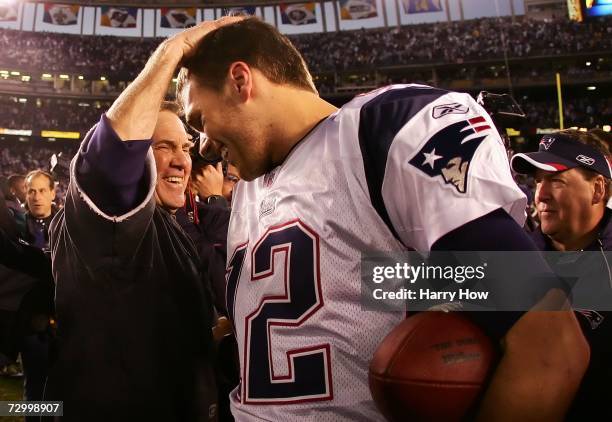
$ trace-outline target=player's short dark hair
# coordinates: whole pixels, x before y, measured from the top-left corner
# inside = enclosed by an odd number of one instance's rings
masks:
[[[582,131],[574,129],[568,129],[558,132],[561,134],[583,144],[588,145],[600,152],[610,162],[612,162],[612,134],[599,129],[594,129],[587,131]],[[577,167],[587,180],[591,180],[600,174],[596,172],[582,167]],[[612,195],[612,180],[607,178],[606,179],[606,194],[604,200],[606,204]]]
[[[161,103],[159,112],[163,111],[167,111],[171,112],[179,117],[183,117],[183,111],[181,107],[174,101],[167,101],[165,100]]]
[[[26,184],[30,180],[36,177],[41,176],[45,177],[48,179],[50,191],[55,189],[55,180],[53,176],[49,173],[45,171],[38,169],[36,170],[31,171],[25,176]]]
[[[197,46],[195,54],[184,62],[178,78],[177,89],[178,98],[190,75],[196,77],[201,84],[217,92],[222,89],[230,65],[235,62],[241,61],[258,70],[272,82],[279,84],[284,84],[315,93],[317,92],[306,64],[301,55],[286,36],[282,34],[274,27],[255,17],[249,17],[241,21],[220,27],[206,35]]]

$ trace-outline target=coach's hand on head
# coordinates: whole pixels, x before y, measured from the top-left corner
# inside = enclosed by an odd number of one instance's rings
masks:
[[[210,32],[222,26],[236,22],[243,19],[242,17],[224,17],[214,21],[207,21],[186,30],[162,42],[149,59],[144,68],[136,78],[121,94],[106,113],[107,117],[118,136],[125,141],[129,140],[150,139],[153,133],[157,120],[161,103],[176,69],[184,58],[188,58],[193,53],[198,42]]]
[[[210,32],[222,26],[240,21],[244,19],[244,16],[225,16],[213,21],[205,21],[197,25],[179,33],[168,39],[167,42],[170,42],[179,44],[181,48],[183,58],[188,58],[193,55],[200,40]]]

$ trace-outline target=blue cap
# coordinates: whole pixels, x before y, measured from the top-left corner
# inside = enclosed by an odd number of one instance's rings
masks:
[[[543,137],[540,142],[538,151],[530,153],[519,153],[514,155],[511,160],[511,166],[514,171],[520,174],[532,174],[538,169],[554,172],[564,171],[572,168],[579,167],[585,168],[596,172],[610,179],[612,178],[612,172],[609,161],[606,156],[595,148],[589,145],[581,143],[563,134],[551,134]]]

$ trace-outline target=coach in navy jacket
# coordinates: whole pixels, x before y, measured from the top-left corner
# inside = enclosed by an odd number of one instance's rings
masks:
[[[104,115],[99,125],[85,139],[71,166],[71,180],[64,209],[53,222],[51,239],[56,295],[58,359],[49,376],[46,398],[64,400],[64,415],[67,420],[208,420],[209,407],[217,401],[210,369],[212,312],[211,298],[201,280],[199,259],[193,243],[180,228],[168,208],[156,203],[155,164],[147,141],[122,143]],[[98,205],[116,203],[114,213]],[[123,186],[115,183],[119,180],[129,182]],[[131,186],[132,194],[126,192],[127,184]]]
[[[579,390],[567,416],[569,420],[612,419],[612,410],[609,405],[612,396],[609,387],[612,377],[612,314],[609,310],[612,296],[612,272],[606,252],[612,250],[612,210],[605,206],[612,194],[612,174],[609,163],[610,158],[609,135],[597,130],[586,132],[567,130],[542,137],[538,152],[515,155],[512,160],[513,169],[519,173],[534,174],[536,182],[535,203],[541,223],[530,235],[541,251],[590,251],[591,253],[576,256],[568,263],[556,255],[550,255],[552,268],[561,271],[564,266],[572,266],[585,275],[590,284],[573,292],[579,308],[586,298],[591,309],[576,309],[576,314],[591,349],[590,363]]]
[[[581,325],[585,336],[591,348],[591,356],[590,363],[579,390],[568,415],[568,420],[582,420],[589,419],[612,420],[612,410],[609,405],[611,397],[609,386],[612,381],[612,312],[608,311],[580,309],[576,311],[577,318]],[[596,238],[582,250],[601,253],[595,265],[588,266],[588,270],[601,271],[603,279],[608,278],[608,283],[612,284],[612,277],[610,273],[610,264],[603,252],[612,250],[612,210],[606,209],[605,214],[599,225]],[[555,251],[550,239],[538,228],[532,233],[532,237],[537,245],[544,251]],[[593,294],[598,294],[597,290],[593,288]],[[604,267],[608,267],[607,273]],[[607,297],[611,297],[608,292]]]
[[[201,421],[216,420],[216,392],[212,363],[212,332],[213,306],[209,291],[202,281],[200,260],[192,241],[175,220],[174,213],[184,205],[184,195],[191,168],[189,150],[193,144],[175,112],[162,104],[160,94],[157,101],[152,101],[147,94],[162,92],[166,88],[150,84],[142,74],[117,100],[85,138],[71,165],[70,183],[64,208],[53,221],[51,229],[51,247],[54,278],[56,282],[57,343],[58,357],[49,374],[45,396],[46,400],[64,400],[64,420],[77,421]],[[154,55],[151,61],[160,59]]]

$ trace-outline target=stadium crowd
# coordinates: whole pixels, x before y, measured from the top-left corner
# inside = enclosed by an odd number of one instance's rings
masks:
[[[100,104],[100,108],[93,106],[81,106],[75,101],[68,103],[64,101],[51,98],[42,100],[39,104],[34,100],[23,103],[16,102],[0,96],[0,102],[4,111],[0,116],[0,128],[18,129],[47,130],[73,131],[80,132],[81,136],[97,122],[100,116],[108,107],[107,103]],[[567,127],[577,126],[591,128],[612,122],[612,98],[584,97],[566,97],[564,104],[564,122]],[[540,101],[518,98],[520,104],[527,116],[524,126],[535,127],[559,127],[558,107],[551,107],[550,101]],[[374,81],[355,81],[355,89],[363,88],[370,89]],[[405,77],[392,83],[423,83],[432,84],[427,80],[409,80]],[[320,89],[320,93],[324,96],[328,92],[324,89]]]
[[[45,143],[45,145],[30,142],[24,143],[11,142],[9,148],[0,148],[0,177],[7,178],[14,174],[25,175],[34,170],[40,169],[46,171],[51,171],[51,159],[54,154],[60,163],[54,170],[54,175],[57,182],[56,195],[56,204],[60,206],[63,204],[65,194],[68,183],[68,160],[75,155],[78,148],[78,142],[65,141],[56,143]]]
[[[16,97],[0,96],[0,105],[3,111],[0,117],[0,127],[16,129],[53,130],[83,132],[91,128],[105,109],[108,108],[108,104],[101,104],[99,108],[94,105],[77,101],[69,101],[51,98],[30,99],[25,102],[18,102]]]
[[[110,36],[84,36],[30,32],[7,29],[0,29],[0,48],[3,52],[0,63],[7,66],[14,66],[21,69],[34,69],[48,72],[53,71],[67,71],[81,72],[86,75],[92,72],[98,73],[100,69],[117,74],[134,76],[156,46],[162,40],[156,39],[126,38]]]
[[[609,125],[612,120],[612,99],[608,98],[592,99],[594,98],[578,98],[564,103],[564,126],[576,126],[584,128],[593,128],[604,122]],[[541,125],[540,127],[559,127],[559,116],[557,107],[551,106],[551,102],[535,102],[523,101],[522,108],[526,115],[528,122],[532,122]]]
[[[465,61],[502,58],[506,49],[509,57],[520,57],[608,51],[612,48],[612,18],[602,18],[583,25],[563,19],[544,21],[518,18],[484,18],[458,22],[413,25],[397,27],[293,35],[289,37],[301,52],[313,73],[332,71],[437,62],[461,63]],[[103,70],[117,77],[133,78],[157,45],[161,42],[161,38],[126,38],[106,36],[84,36],[64,34],[56,34],[0,29],[0,65],[44,71],[80,72],[85,75]]]
[[[520,57],[544,55],[558,55],[578,52],[597,51],[609,51],[612,45],[612,20],[602,19],[586,26],[563,19],[543,22],[522,18],[513,21],[509,18],[494,19],[488,18],[458,22],[404,26],[392,29],[363,29],[357,32],[347,31],[302,35],[291,38],[298,50],[302,51],[310,67],[314,71],[392,66],[432,62],[442,62],[459,63],[464,61],[500,58],[507,48],[509,57]]]

